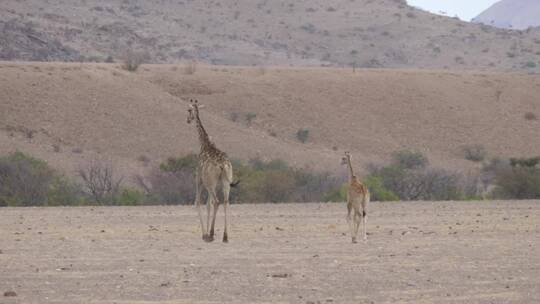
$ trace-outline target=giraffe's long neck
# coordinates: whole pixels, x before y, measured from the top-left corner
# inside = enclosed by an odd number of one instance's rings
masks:
[[[199,136],[199,139],[201,147],[201,151],[204,151],[210,148],[211,144],[209,137],[203,126],[199,116],[199,112],[197,108],[195,111],[196,121],[196,125]]]
[[[350,156],[347,156],[347,161],[349,172],[349,181],[352,181],[354,176],[354,174],[351,162]]]

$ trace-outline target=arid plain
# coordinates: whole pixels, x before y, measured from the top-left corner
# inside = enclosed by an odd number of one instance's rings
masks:
[[[18,297],[1,297],[0,303],[331,303],[536,303],[540,300],[540,243],[540,201],[493,201],[488,202],[432,202],[374,203],[370,211],[368,225],[369,239],[367,243],[352,244],[347,234],[344,204],[265,204],[233,205],[230,243],[206,243],[201,240],[196,213],[193,207],[159,207],[0,208],[0,292],[15,291]],[[221,233],[222,220],[220,216],[217,227]]]

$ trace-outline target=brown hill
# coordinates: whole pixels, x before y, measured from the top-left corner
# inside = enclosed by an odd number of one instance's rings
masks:
[[[363,165],[388,159],[391,153],[399,149],[413,149],[425,152],[433,163],[449,168],[461,169],[474,168],[474,163],[464,160],[461,150],[463,145],[478,144],[484,145],[491,156],[528,156],[540,154],[539,120],[534,117],[540,115],[540,78],[536,76],[489,73],[459,73],[439,71],[387,70],[318,69],[314,68],[242,68],[199,66],[192,75],[180,65],[144,65],[135,73],[127,72],[112,64],[24,63],[2,62],[0,70],[0,154],[18,149],[48,160],[53,165],[73,175],[77,167],[94,158],[110,158],[125,175],[142,172],[168,157],[198,151],[198,143],[194,127],[186,123],[187,99],[196,98],[207,105],[202,115],[209,133],[218,146],[235,158],[247,159],[251,157],[282,158],[298,167],[303,166],[333,171],[341,170],[338,163],[344,150],[351,150],[359,168]],[[301,129],[309,130],[309,137],[305,145],[297,140],[296,132]]]
[[[213,64],[240,65],[351,66],[368,67],[513,70],[540,71],[540,30],[518,31],[499,29],[432,14],[410,7],[402,0],[381,0],[295,1],[240,0],[223,2],[210,0],[190,1],[114,1],[86,0],[76,5],[57,0],[0,1],[0,4],[0,52],[0,59],[11,60],[103,61],[110,56],[117,60],[132,51],[139,53],[149,62],[159,63],[193,59]]]

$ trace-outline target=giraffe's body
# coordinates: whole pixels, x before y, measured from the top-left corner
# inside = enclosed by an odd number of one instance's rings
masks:
[[[363,238],[365,242],[367,239],[366,225],[367,217],[367,209],[370,199],[370,194],[368,188],[363,184],[360,181],[354,174],[351,162],[350,154],[346,151],[345,156],[342,160],[342,164],[348,165],[349,175],[349,179],[347,195],[347,208],[348,210],[347,219],[353,243],[355,243],[361,221],[363,224]]]
[[[228,242],[228,236],[227,231],[228,225],[227,210],[229,203],[229,198],[230,188],[236,185],[233,181],[233,174],[232,165],[226,153],[220,150],[211,142],[207,133],[203,126],[199,116],[199,106],[196,101],[191,103],[188,112],[188,123],[195,120],[201,147],[199,155],[199,161],[196,174],[196,193],[195,204],[197,208],[200,220],[203,241],[213,241],[215,220],[219,206],[219,201],[217,195],[217,189],[220,185],[223,192],[225,223],[223,238],[223,242]],[[200,200],[202,193],[204,187],[208,193],[207,208],[207,220],[205,225],[202,216],[200,205]],[[213,214],[211,219],[212,210]]]

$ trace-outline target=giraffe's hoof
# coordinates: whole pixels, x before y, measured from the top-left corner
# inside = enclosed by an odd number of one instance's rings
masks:
[[[203,235],[202,239],[206,242],[212,242],[214,240],[213,236],[211,236],[207,234],[206,234],[204,235]]]
[[[357,243],[357,242],[356,238],[352,238],[352,243]]]
[[[223,237],[223,241],[224,243],[228,243],[228,239],[227,235],[224,235]]]

